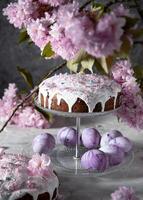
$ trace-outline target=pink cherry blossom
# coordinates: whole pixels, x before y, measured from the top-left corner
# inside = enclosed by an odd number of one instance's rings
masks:
[[[74,2],[73,4],[68,4],[60,7],[56,15],[56,20],[57,22],[51,27],[51,31],[49,32],[51,36],[51,42],[53,50],[57,53],[56,54],[60,56],[64,59],[69,60],[75,57],[75,56],[78,52],[80,49],[73,43],[71,38],[69,37],[68,32],[66,35],[66,26],[68,26],[78,11],[79,6],[78,4]]]
[[[51,41],[50,39],[52,47],[56,54],[60,56],[64,59],[68,60],[73,59],[78,52],[80,50],[72,43],[71,39],[66,36],[64,31],[62,27],[61,27],[56,24],[52,27],[52,30],[50,31],[51,37]]]
[[[31,21],[34,16],[37,17],[37,13],[36,12],[38,8],[38,5],[35,0],[35,2],[31,0],[20,0],[16,3],[11,3],[3,10],[3,14],[8,17],[9,22],[15,26],[15,27],[20,29],[26,27],[29,22]]]
[[[115,8],[114,6],[113,11],[117,17],[122,17],[126,16],[130,17],[131,15],[129,9],[124,7],[124,5],[122,4],[119,5],[118,3],[116,6],[115,4]]]
[[[44,17],[39,19],[33,20],[28,24],[27,28],[27,32],[31,39],[35,44],[36,45],[42,50],[44,49],[44,48],[48,43],[50,39],[49,36],[49,30],[50,20],[50,16],[47,12],[44,19]]]
[[[139,200],[139,199],[136,195],[134,191],[131,187],[127,187],[123,186],[121,187],[119,187],[118,190],[117,190],[113,193],[111,195],[112,200]]]
[[[66,0],[39,0],[39,2],[45,4],[49,4],[54,7],[56,7],[65,3],[69,1]]]
[[[27,127],[44,128],[48,128],[49,126],[49,122],[44,118],[42,114],[39,113],[33,106],[31,102],[32,101],[30,101],[26,103],[23,108],[21,108],[17,111],[13,117],[10,122],[10,124],[14,124],[20,127]],[[22,97],[18,94],[18,89],[15,84],[9,84],[9,85],[8,89],[5,89],[4,95],[0,101],[0,121],[5,122],[9,117],[16,105],[22,101]]]
[[[122,42],[121,41],[121,37],[123,34],[123,27],[125,24],[125,19],[118,17],[113,13],[109,13],[111,14],[106,14],[101,18],[97,24],[95,29],[95,33],[93,37],[92,36],[91,41],[89,44],[86,48],[87,52],[92,55],[96,57],[99,57],[111,55],[113,54],[114,50],[119,50],[121,46]]]
[[[51,166],[51,161],[50,157],[44,154],[41,155],[41,156],[38,154],[34,155],[33,155],[32,159],[29,161],[28,168],[30,174],[34,176],[39,176],[37,175],[44,176],[49,176],[53,175],[53,170]]]
[[[133,77],[134,72],[132,68],[131,67],[131,62],[130,62],[127,60],[120,60],[116,62],[112,69],[112,73],[114,80],[120,84],[122,84],[126,82],[128,78]]]
[[[25,107],[19,114],[18,119],[18,126],[21,127],[29,127],[42,128],[40,127],[44,128],[48,128],[49,126],[48,120],[47,122],[44,118],[45,117],[42,117],[40,113],[33,108],[35,107],[29,106]]]
[[[129,126],[139,129],[143,129],[143,99],[141,95],[141,91],[138,84],[137,83],[135,78],[133,75],[133,69],[131,68],[131,64],[129,60],[118,60],[113,67],[112,71],[112,75],[115,81],[119,83],[120,84],[122,88],[121,105],[121,106],[117,113],[118,116],[123,122],[127,122]]]
[[[83,12],[79,12],[79,7],[77,3],[67,4],[59,8],[57,15],[57,22],[51,29],[50,33],[52,46],[55,52],[63,58],[68,60],[73,58],[77,53],[80,49],[84,49],[86,51],[91,55],[98,57],[107,56],[111,54],[116,50],[119,50],[122,43],[121,38],[123,34],[123,27],[125,24],[125,19],[121,17],[117,17],[113,12],[104,15],[98,22],[94,20],[87,14]]]
[[[1,121],[3,121],[7,120],[13,109],[16,105],[18,101],[17,92],[18,90],[15,84],[9,84],[9,88],[7,90],[6,88],[4,92],[4,96],[3,96],[1,100],[0,98],[0,115]],[[11,123],[13,123],[13,119],[12,118]]]

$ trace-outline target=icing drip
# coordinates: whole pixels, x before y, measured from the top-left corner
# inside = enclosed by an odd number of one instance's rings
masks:
[[[22,197],[27,193],[33,197],[33,200],[37,200],[39,195],[48,192],[50,195],[50,200],[52,200],[52,198],[55,188],[59,189],[58,188],[59,186],[59,182],[57,177],[53,172],[53,175],[49,177],[35,176],[30,176],[27,172],[27,168],[29,160],[27,157],[20,155],[7,154],[3,154],[0,158],[0,200],[14,200],[18,198]],[[18,173],[18,170],[20,170],[20,173]]]
[[[107,77],[93,74],[59,74],[45,80],[40,84],[39,89],[39,102],[41,102],[41,94],[43,95],[44,99],[44,107],[46,107],[46,103],[45,103],[48,96],[48,107],[50,110],[53,97],[56,96],[58,105],[60,104],[61,99],[62,99],[67,103],[69,110],[69,112],[72,112],[72,108],[73,106],[76,102],[79,97],[81,99],[87,104],[89,112],[93,112],[94,109],[97,103],[101,102],[102,107],[102,111],[104,111],[105,105],[106,102],[112,97],[114,97],[114,109],[115,107],[118,94],[121,90],[121,89],[120,85],[115,82]]]

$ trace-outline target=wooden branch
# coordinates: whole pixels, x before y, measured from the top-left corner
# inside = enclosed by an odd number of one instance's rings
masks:
[[[18,109],[23,106],[24,103],[28,100],[37,92],[38,92],[39,86],[39,85],[35,87],[33,91],[24,98],[14,109],[9,117],[0,130],[0,132],[2,132],[8,124],[12,118],[15,114]],[[46,74],[40,82],[39,84],[45,79],[52,75],[53,74],[60,69],[66,65],[66,62],[63,63],[50,71],[48,74]]]

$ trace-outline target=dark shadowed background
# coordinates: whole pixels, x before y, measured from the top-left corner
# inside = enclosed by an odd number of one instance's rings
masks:
[[[14,28],[12,25],[10,25],[6,18],[2,14],[2,9],[9,3],[13,1],[14,0],[0,0],[0,96],[2,95],[3,91],[4,88],[8,86],[8,82],[9,83],[15,82],[18,86],[18,87],[22,88],[26,87],[26,86],[23,80],[17,71],[17,66],[20,66],[28,69],[32,73],[35,83],[39,80],[42,75],[46,73],[49,69],[55,66],[60,62],[61,62],[61,59],[55,60],[46,60],[40,57],[40,52],[39,48],[33,45],[23,44],[18,44],[18,42],[19,30]],[[143,52],[143,48],[141,49],[141,45],[137,45],[133,52],[132,51],[132,56],[131,56],[135,64],[143,64],[143,57],[142,59]]]
[[[39,80],[41,76],[47,72],[52,67],[57,65],[60,61],[60,59],[56,60],[46,60],[41,57],[40,56],[40,49],[37,47],[33,45],[24,44],[19,44],[18,41],[19,34],[19,30],[14,28],[12,25],[10,25],[6,18],[2,14],[2,9],[9,3],[13,1],[9,0],[0,0],[0,95],[2,95],[3,91],[4,88],[8,86],[8,83],[16,82],[20,88],[24,88],[26,86],[23,80],[17,71],[17,66],[20,66],[26,68],[32,73],[35,83]]]

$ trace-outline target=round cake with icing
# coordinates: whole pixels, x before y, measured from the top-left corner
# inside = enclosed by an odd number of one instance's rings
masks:
[[[6,154],[2,154],[1,156],[0,154],[0,200],[55,200],[57,199],[59,183],[58,179],[51,167],[50,165],[50,161],[49,157],[43,154],[42,156],[38,155],[34,155],[32,159],[31,160],[28,158],[24,156],[20,155]]]
[[[94,74],[60,74],[49,78],[45,80],[40,84],[39,89],[38,100],[41,106],[50,109],[66,112],[100,112],[112,110],[120,106],[120,102],[119,100],[121,89],[120,85],[113,80],[105,76],[98,75]]]

